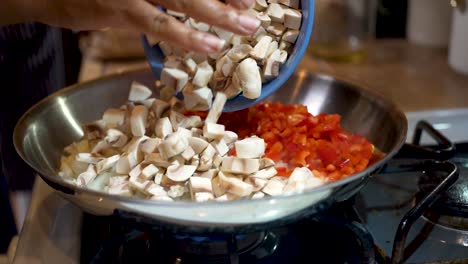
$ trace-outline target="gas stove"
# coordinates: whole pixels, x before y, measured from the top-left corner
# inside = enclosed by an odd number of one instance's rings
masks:
[[[189,234],[141,223],[119,214],[103,217],[85,213],[60,197],[38,177],[34,188],[32,201],[17,248],[14,263],[303,263],[468,263],[468,143],[468,136],[464,135],[468,110],[408,113],[410,140],[419,120],[426,120],[457,144],[455,152],[449,143],[439,138],[437,142],[441,146],[435,151],[443,160],[454,154],[449,160],[458,166],[457,170],[448,163],[416,159],[421,157],[409,147],[403,148],[398,159],[393,159],[381,173],[373,177],[358,195],[347,201],[339,203],[324,213],[301,219],[291,225],[273,226],[261,232],[248,234]],[[434,145],[434,141],[427,134],[435,133],[423,123],[418,126],[431,133],[422,133],[421,142],[425,145]]]

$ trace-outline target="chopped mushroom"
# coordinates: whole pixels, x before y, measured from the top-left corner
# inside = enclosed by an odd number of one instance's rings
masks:
[[[171,123],[168,117],[163,117],[165,118],[161,118],[156,122],[155,131],[156,136],[162,139],[166,138],[165,137],[173,132],[173,128]]]
[[[264,155],[265,149],[265,141],[261,138],[254,136],[240,140],[236,142],[235,143],[236,155],[240,158],[259,158]]]
[[[284,22],[284,17],[285,13],[283,8],[282,8],[280,4],[276,3],[270,3],[266,11],[267,15],[271,18],[272,21],[276,22],[280,22],[280,23]]]
[[[236,69],[233,77],[233,84],[236,85],[236,83],[234,80],[237,80],[237,85],[242,89],[244,97],[251,99],[255,99],[259,97],[261,93],[261,77],[259,69],[257,65],[256,61],[250,58],[247,58],[240,63]]]
[[[302,15],[300,11],[293,9],[289,8],[284,10],[284,24],[287,28],[299,30],[301,23],[302,19]]]
[[[211,107],[205,120],[205,122],[210,123],[217,123],[218,120],[222,113],[222,111],[227,100],[227,98],[225,94],[221,92],[218,92],[215,97],[212,107]]]
[[[188,165],[172,165],[167,168],[166,174],[169,179],[175,182],[184,182],[190,178],[196,170],[196,166]]]
[[[148,110],[145,106],[141,105],[138,105],[133,109],[130,120],[132,134],[137,137],[140,137],[145,135],[147,119],[148,114]]]
[[[123,110],[111,108],[105,111],[103,115],[103,120],[107,126],[114,127],[123,125],[125,121],[126,112]]]
[[[253,186],[247,183],[243,182],[242,177],[236,176],[232,174],[221,172],[219,172],[217,178],[219,178],[219,184],[229,193],[234,194],[238,196],[243,197],[250,195],[253,191]]]
[[[197,69],[192,81],[193,85],[197,86],[198,87],[206,87],[206,86],[209,82],[212,76],[214,71],[210,64],[206,61],[202,62],[203,63],[198,64]]]
[[[209,109],[211,108],[212,100],[213,97],[212,90],[207,87],[196,88],[191,85],[188,85],[184,90],[183,94],[184,96],[184,101],[185,105],[188,110],[200,111],[204,111]]]
[[[161,153],[162,157],[167,159],[182,153],[188,146],[188,142],[187,138],[183,137],[180,133],[175,132],[170,134],[161,142],[161,143],[158,147],[160,153]]]
[[[93,165],[89,165],[87,170],[79,175],[77,178],[77,184],[80,186],[85,186],[87,185],[96,178],[97,175]]]
[[[177,93],[182,91],[183,87],[187,84],[188,80],[188,74],[183,71],[179,69],[171,68],[165,68],[162,70],[161,77],[161,83],[172,89]]]
[[[139,82],[133,81],[131,85],[130,92],[128,98],[129,101],[135,102],[139,102],[143,101],[147,99],[151,96],[152,92],[149,88]]]
[[[226,172],[232,173],[236,174],[247,175],[257,172],[259,170],[259,166],[260,164],[259,159],[248,159],[233,157],[224,157],[222,163],[221,171]]]
[[[274,196],[275,195],[279,195],[283,193],[283,189],[285,185],[286,184],[282,181],[278,179],[271,179],[262,190],[266,194]]]
[[[205,123],[205,124],[203,127],[203,136],[208,139],[222,139],[224,136],[224,132],[225,130],[224,125],[217,124],[213,123]]]
[[[266,56],[268,51],[269,46],[272,41],[272,37],[265,35],[266,36],[262,36],[258,42],[250,53],[250,57],[251,56],[255,59],[259,60],[263,60]]]

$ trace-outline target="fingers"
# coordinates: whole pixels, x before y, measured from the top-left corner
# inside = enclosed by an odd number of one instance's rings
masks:
[[[238,34],[247,35],[251,35],[256,32],[256,31],[260,25],[260,21],[245,12],[216,0],[150,0],[169,9],[185,13],[191,17],[209,24],[220,27],[224,29]],[[251,6],[249,3],[254,1],[250,0],[230,0],[231,6],[235,1],[235,6],[244,8]]]
[[[129,18],[132,25],[138,30],[143,29],[147,35],[151,35],[186,49],[202,53],[210,53],[219,52],[224,44],[224,41],[208,33],[196,31],[185,25],[176,19],[155,8],[153,5],[143,0],[136,0],[129,11]]]
[[[228,0],[227,2],[232,6],[239,9],[244,10],[251,8],[254,5],[255,1],[256,0]]]

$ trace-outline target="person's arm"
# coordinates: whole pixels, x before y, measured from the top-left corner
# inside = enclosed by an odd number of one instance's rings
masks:
[[[36,21],[51,25],[73,29],[84,30],[91,30],[109,27],[125,28],[150,35],[160,40],[164,40],[173,44],[193,51],[207,53],[220,51],[224,41],[209,33],[197,31],[189,27],[155,7],[156,4],[172,10],[184,13],[200,21],[223,28],[232,32],[243,35],[250,35],[256,32],[261,22],[247,14],[245,10],[254,4],[256,0],[230,0],[228,5],[217,0],[1,0],[0,5],[0,24],[11,23],[17,23],[27,21]]]

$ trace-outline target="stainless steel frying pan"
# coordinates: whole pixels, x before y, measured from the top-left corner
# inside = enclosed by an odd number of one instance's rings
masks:
[[[98,119],[107,108],[119,106],[126,101],[131,81],[137,80],[152,86],[154,81],[152,73],[148,69],[120,74],[72,86],[56,93],[36,104],[18,122],[14,135],[14,141],[17,151],[26,162],[39,173],[44,180],[64,197],[90,213],[100,215],[108,215],[118,211],[135,215],[158,222],[180,226],[223,231],[240,230],[247,231],[274,223],[282,223],[293,220],[306,214],[313,214],[327,208],[333,203],[351,198],[366,183],[369,177],[377,172],[400,148],[406,139],[407,123],[404,114],[389,101],[370,91],[328,76],[299,72],[292,76],[286,84],[268,99],[290,104],[306,104],[311,114],[326,113],[337,113],[342,115],[342,126],[347,130],[364,136],[383,152],[387,153],[385,157],[362,172],[342,180],[294,195],[269,197],[257,200],[240,200],[236,201],[200,203],[192,202],[166,202],[114,196],[87,189],[80,188],[65,182],[57,174],[60,156],[65,146],[80,139],[83,135],[80,124]]]

